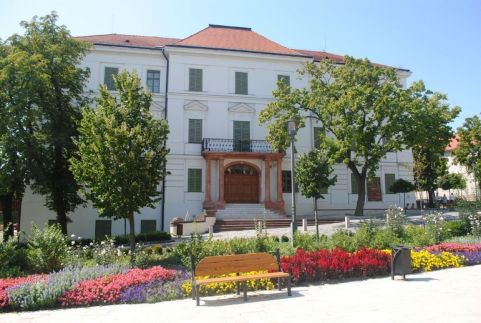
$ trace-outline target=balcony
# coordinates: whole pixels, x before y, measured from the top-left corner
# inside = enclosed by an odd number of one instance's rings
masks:
[[[267,141],[263,140],[240,140],[226,139],[204,138],[202,144],[202,152],[241,152],[264,153],[275,153],[272,147]]]

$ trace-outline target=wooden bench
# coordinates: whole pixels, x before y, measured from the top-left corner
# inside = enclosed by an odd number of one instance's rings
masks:
[[[200,306],[199,286],[214,283],[235,282],[237,289],[237,295],[240,295],[240,286],[242,283],[244,300],[247,301],[247,281],[252,280],[269,279],[276,278],[279,292],[282,288],[281,283],[281,279],[286,279],[287,293],[291,297],[291,283],[290,274],[281,271],[279,250],[275,257],[268,253],[262,253],[242,254],[222,256],[211,256],[203,258],[196,266],[194,257],[192,257],[192,299],[196,299],[196,305]],[[204,276],[222,275],[236,273],[236,276],[201,279],[197,277]],[[240,273],[247,273],[253,271],[268,271],[268,273],[258,274],[250,274],[240,276]]]

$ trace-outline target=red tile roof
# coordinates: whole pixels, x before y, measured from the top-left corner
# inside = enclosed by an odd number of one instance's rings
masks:
[[[105,34],[103,35],[81,36],[76,38],[80,40],[91,42],[95,44],[100,44],[131,47],[138,47],[153,48],[162,47],[168,44],[174,43],[180,40],[176,38],[170,38],[150,36],[129,35],[117,34]]]
[[[344,63],[344,58],[343,56],[330,53],[322,51],[304,50],[298,49],[294,49],[297,51],[307,56],[312,57],[313,57],[314,61],[319,62],[323,60],[328,59],[334,62],[335,63]]]
[[[208,25],[210,26],[172,45],[174,46],[189,47],[194,47],[243,51],[298,56],[304,56],[304,55],[295,50],[283,46],[253,31],[249,28],[224,26],[218,25]]]
[[[452,151],[457,149],[459,145],[459,143],[460,137],[457,135],[455,135],[450,141],[448,145],[446,146],[445,151]]]

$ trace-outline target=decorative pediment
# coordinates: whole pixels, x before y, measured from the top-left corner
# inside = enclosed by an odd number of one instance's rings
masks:
[[[251,105],[244,103],[231,103],[228,109],[229,112],[242,113],[254,113],[256,112],[255,108]]]
[[[187,111],[200,111],[204,112],[208,111],[208,106],[203,103],[199,101],[190,101],[184,105],[184,110]]]
[[[164,106],[162,103],[155,101],[154,100],[151,104],[150,111],[155,119],[160,119],[164,117]]]

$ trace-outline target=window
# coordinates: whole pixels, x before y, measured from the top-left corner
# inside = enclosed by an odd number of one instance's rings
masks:
[[[390,188],[393,183],[394,183],[396,179],[395,178],[395,174],[385,174],[385,193],[388,194],[394,194]]]
[[[112,223],[111,220],[96,220],[95,225],[95,240],[100,240],[105,239],[105,236],[111,236],[111,227]]]
[[[323,127],[314,127],[313,129],[314,135],[313,133],[314,139],[314,148],[318,148],[320,147],[321,139],[320,141],[321,135],[325,135],[325,131]]]
[[[202,135],[203,137],[202,130],[202,119],[189,119],[189,125],[188,142],[191,143],[202,143]]]
[[[233,129],[234,151],[250,151],[250,122],[248,121],[234,121],[233,125]]]
[[[160,71],[154,70],[147,70],[147,87],[151,93],[159,93],[160,91]]]
[[[374,178],[369,178],[367,182],[367,195],[368,201],[382,201],[382,197],[381,186],[380,177],[372,177]]]
[[[200,169],[193,169],[189,168],[188,171],[188,192],[202,192],[202,170]]]
[[[283,193],[292,193],[291,182],[291,171],[284,171],[283,169],[282,174],[282,189]]]
[[[145,233],[152,232],[156,231],[156,220],[141,220],[141,233]]]
[[[235,94],[239,94],[246,95],[248,94],[248,73],[246,72],[235,72]]]
[[[105,67],[104,76],[104,83],[106,86],[108,90],[115,90],[114,76],[115,76],[119,73],[119,69],[115,67]]]
[[[203,78],[203,71],[202,69],[190,68],[189,71],[189,91],[202,92],[203,88],[203,82],[202,84]]]
[[[358,194],[358,180],[357,176],[354,175],[356,174],[351,173],[351,193],[354,194]]]
[[[278,81],[282,81],[286,86],[290,86],[290,76],[288,75],[278,75],[277,78]]]

